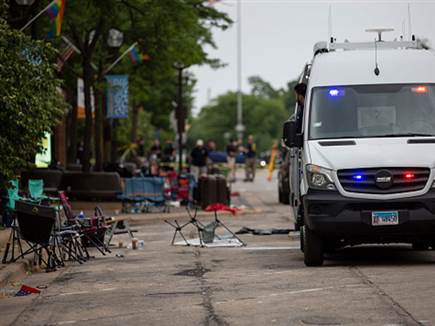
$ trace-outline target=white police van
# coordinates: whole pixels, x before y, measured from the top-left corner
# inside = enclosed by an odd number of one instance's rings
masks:
[[[381,39],[384,29],[378,29],[379,38],[375,42],[359,43],[339,43],[317,44],[309,73],[303,120],[302,133],[296,133],[296,121],[290,120],[284,124],[283,142],[293,152],[291,166],[291,204],[301,231],[301,245],[306,266],[317,266],[323,263],[324,253],[339,247],[367,243],[412,243],[415,249],[426,249],[435,245],[435,54],[431,50],[421,49],[415,39],[386,42]]]

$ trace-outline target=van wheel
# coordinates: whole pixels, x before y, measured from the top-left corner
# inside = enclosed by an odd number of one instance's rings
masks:
[[[303,226],[304,231],[303,232],[303,242],[304,262],[306,266],[320,266],[323,264],[324,256],[324,245],[322,239],[306,226]]]
[[[430,246],[429,243],[423,242],[413,242],[412,245],[412,249],[417,251],[421,251],[428,250]]]

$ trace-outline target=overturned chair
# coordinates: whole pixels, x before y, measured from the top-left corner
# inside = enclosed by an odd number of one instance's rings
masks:
[[[214,220],[206,224],[205,224],[198,220],[197,216],[198,212],[198,207],[193,212],[187,207],[187,212],[189,217],[189,221],[181,225],[177,220],[171,221],[165,220],[165,222],[174,228],[174,234],[171,241],[171,245],[184,245],[189,246],[212,247],[223,247],[246,246],[245,242],[244,242],[220,220],[217,213],[219,211],[229,211],[234,215],[236,211],[222,204],[214,204],[206,208],[206,211],[210,212],[214,212]],[[198,235],[198,239],[187,239],[183,233],[184,229],[190,225],[194,227]],[[218,235],[215,230],[220,227],[228,232],[228,236]],[[175,242],[178,234],[182,238],[182,242]]]

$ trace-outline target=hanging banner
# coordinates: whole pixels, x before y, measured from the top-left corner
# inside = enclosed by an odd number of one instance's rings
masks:
[[[83,79],[79,78],[77,80],[77,117],[80,119],[85,119],[86,116],[85,111],[85,103],[84,88],[84,84]],[[91,89],[91,96],[92,112],[92,116],[95,117],[95,102],[93,89]]]
[[[117,119],[124,118],[128,118],[128,79],[128,75],[106,75],[107,85],[107,101],[106,99],[107,107],[107,118]]]

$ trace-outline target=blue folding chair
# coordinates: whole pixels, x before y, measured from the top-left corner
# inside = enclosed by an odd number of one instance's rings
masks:
[[[166,202],[164,188],[164,177],[144,177],[139,179],[142,186],[142,194],[145,200],[145,204],[144,209],[148,212],[151,207],[163,207],[163,212],[169,212],[169,207]]]
[[[137,178],[124,178],[124,186],[123,193],[117,197],[122,201],[122,207],[123,212],[127,213],[131,211],[137,211],[137,204],[142,204],[145,200],[143,196],[141,195],[142,189],[140,182],[138,182]]]

